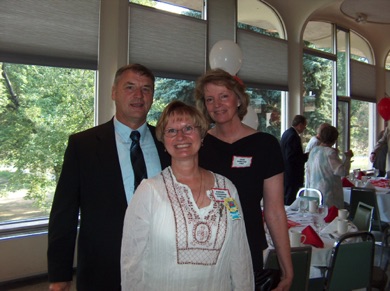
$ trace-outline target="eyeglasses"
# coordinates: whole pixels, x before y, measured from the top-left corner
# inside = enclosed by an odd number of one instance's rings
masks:
[[[187,125],[180,129],[168,128],[168,129],[164,131],[164,135],[171,138],[176,136],[180,130],[184,135],[191,135],[197,127],[198,128],[200,127],[198,126]]]

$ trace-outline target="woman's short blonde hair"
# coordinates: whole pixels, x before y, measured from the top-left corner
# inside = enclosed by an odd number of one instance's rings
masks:
[[[247,112],[247,108],[249,104],[249,97],[245,90],[245,86],[241,80],[237,77],[231,75],[227,72],[221,69],[214,69],[208,71],[197,80],[195,92],[195,96],[197,108],[205,115],[209,122],[213,122],[213,121],[208,112],[205,103],[205,95],[204,91],[205,85],[210,83],[221,86],[224,86],[228,89],[234,92],[240,101],[240,105],[237,112],[238,116],[242,121]]]
[[[199,127],[200,135],[202,140],[208,131],[209,125],[206,119],[200,111],[195,107],[187,104],[181,101],[175,100],[170,102],[164,110],[161,115],[157,123],[156,128],[156,137],[159,141],[164,142],[163,138],[165,129],[167,124],[170,117],[175,116],[188,116],[192,118],[195,126]]]

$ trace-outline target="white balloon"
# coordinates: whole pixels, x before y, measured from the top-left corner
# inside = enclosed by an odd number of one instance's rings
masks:
[[[242,52],[240,48],[234,41],[228,40],[221,40],[214,44],[210,52],[209,57],[210,67],[213,69],[220,68],[226,71],[232,75],[236,75],[240,69],[242,64]]]
[[[251,127],[256,130],[257,130],[259,124],[258,117],[257,113],[255,111],[252,106],[248,106],[247,111],[247,113],[244,117],[242,121],[242,123],[243,123]]]

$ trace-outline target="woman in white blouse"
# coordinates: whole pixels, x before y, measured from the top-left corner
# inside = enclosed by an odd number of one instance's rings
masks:
[[[351,163],[351,159],[354,153],[350,150],[344,153],[343,159],[340,159],[338,150],[332,147],[335,143],[338,137],[338,132],[336,128],[332,126],[327,126],[322,129],[319,136],[321,144],[311,150],[307,163],[306,182],[306,187],[318,189],[322,192],[324,202],[328,207],[335,206],[338,208],[344,208],[343,191],[341,177],[348,175]]]
[[[203,116],[196,108],[179,101],[173,101],[165,109],[156,127],[156,136],[161,141],[172,158],[172,165],[163,170],[159,175],[143,181],[137,189],[127,210],[125,218],[122,243],[121,262],[122,290],[167,290],[171,291],[194,290],[241,290],[254,290],[254,280],[250,253],[237,191],[234,185],[227,178],[198,167],[198,151],[208,128],[207,122]]]

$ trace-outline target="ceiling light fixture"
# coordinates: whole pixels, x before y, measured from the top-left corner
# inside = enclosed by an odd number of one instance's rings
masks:
[[[361,24],[365,24],[367,21],[367,15],[363,13],[357,13],[357,17],[355,19],[356,22]]]

